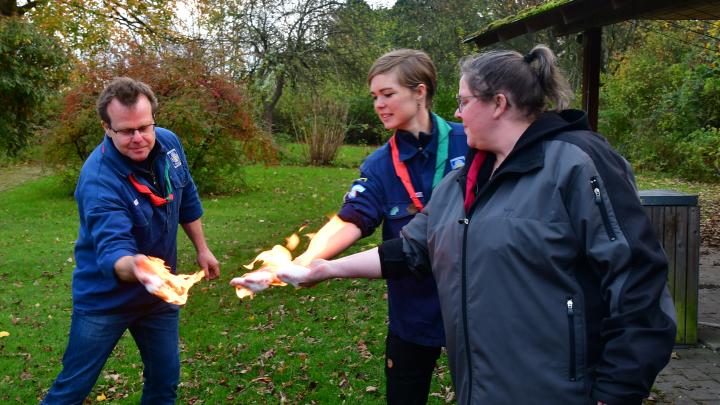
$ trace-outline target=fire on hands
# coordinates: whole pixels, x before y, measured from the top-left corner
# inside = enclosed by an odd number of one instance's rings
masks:
[[[285,246],[276,245],[270,250],[262,251],[251,263],[243,266],[251,271],[256,263],[262,262],[262,266],[257,270],[246,273],[240,277],[235,278],[231,280],[230,284],[236,287],[236,294],[241,299],[249,296],[252,298],[254,294],[271,286],[285,286],[289,281],[293,286],[298,287],[297,279],[302,279],[310,270],[304,267],[294,264],[291,252],[298,246],[300,239],[296,233],[285,239],[287,242]],[[282,269],[284,275],[296,275],[296,277],[287,277],[282,281],[275,273]]]
[[[136,261],[137,268],[140,273],[138,279],[145,287],[147,291],[159,297],[169,303],[179,305],[184,305],[187,300],[190,288],[204,277],[204,271],[202,270],[190,275],[180,275],[172,274],[165,265],[163,260],[155,257],[147,257],[146,259]]]

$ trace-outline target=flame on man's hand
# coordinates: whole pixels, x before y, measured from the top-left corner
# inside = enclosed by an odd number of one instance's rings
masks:
[[[204,272],[202,270],[190,275],[180,275],[172,274],[162,259],[151,257],[146,257],[148,259],[138,262],[138,268],[147,275],[148,281],[143,283],[147,291],[159,297],[169,303],[179,305],[184,305],[187,301],[189,289],[204,277]]]

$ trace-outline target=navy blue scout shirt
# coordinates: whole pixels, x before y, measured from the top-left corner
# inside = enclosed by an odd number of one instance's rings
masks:
[[[157,189],[141,175],[142,169],[118,151],[109,137],[105,136],[104,140],[91,154],[83,166],[75,193],[80,219],[79,235],[75,247],[76,267],[73,274],[72,288],[74,310],[98,313],[130,311],[151,305],[170,305],[147,292],[142,284],[124,282],[118,279],[114,271],[114,264],[121,257],[140,253],[160,258],[175,272],[177,253],[177,236],[179,223],[188,223],[199,219],[203,213],[196,187],[190,175],[184,151],[176,135],[164,128],[156,128],[156,144],[151,156],[156,156],[153,162],[158,184]],[[166,183],[164,172],[168,165],[174,200],[160,207],[153,206],[148,198],[134,189],[127,176],[132,172],[141,183],[149,186],[155,194],[165,197]]]
[[[386,240],[399,237],[400,229],[414,217],[416,210],[393,166],[390,145],[387,143],[370,155],[360,167],[361,177],[355,180],[345,198],[345,202],[338,215],[343,221],[350,222],[359,227],[363,237],[370,235],[382,221],[382,239]],[[432,277],[421,279],[407,277],[402,279],[387,280],[388,290],[389,328],[392,333],[407,341],[426,346],[439,347],[445,344],[443,326],[435,282]],[[400,158],[406,165],[416,192],[421,201],[425,206],[431,197],[438,143],[438,124],[436,115],[432,115],[432,134],[421,133],[418,140],[409,132],[397,131],[397,142]],[[465,156],[468,149],[466,138],[461,124],[449,123],[451,127],[448,143],[448,157],[445,167],[445,175],[451,170],[464,166]]]

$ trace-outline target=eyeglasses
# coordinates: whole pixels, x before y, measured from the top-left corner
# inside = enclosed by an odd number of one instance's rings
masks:
[[[463,110],[467,105],[467,99],[473,98],[477,98],[478,97],[473,95],[467,96],[462,96],[459,95],[455,97],[458,105],[457,109],[461,114]]]
[[[116,130],[108,126],[108,128],[118,135],[129,138],[134,136],[136,131],[143,135],[148,135],[153,133],[155,124],[153,121],[153,123],[136,128],[132,128]]]

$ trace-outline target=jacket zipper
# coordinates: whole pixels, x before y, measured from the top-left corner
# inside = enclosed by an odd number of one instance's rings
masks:
[[[574,314],[574,309],[572,297],[568,298],[566,303],[567,307],[567,313],[569,332],[569,377],[570,381],[576,381],[576,356],[575,337]]]
[[[596,177],[592,177],[590,180],[590,184],[594,195],[594,200],[600,211],[601,217],[608,236],[611,241],[616,240],[616,235],[612,228],[606,208],[599,185],[599,183]]]
[[[458,221],[463,227],[462,265],[461,280],[462,319],[463,323],[464,341],[467,362],[468,384],[468,395],[466,403],[470,404],[472,395],[472,371],[471,352],[469,342],[467,307],[467,257],[466,253],[467,245],[467,237],[469,225],[469,218],[466,217]]]

